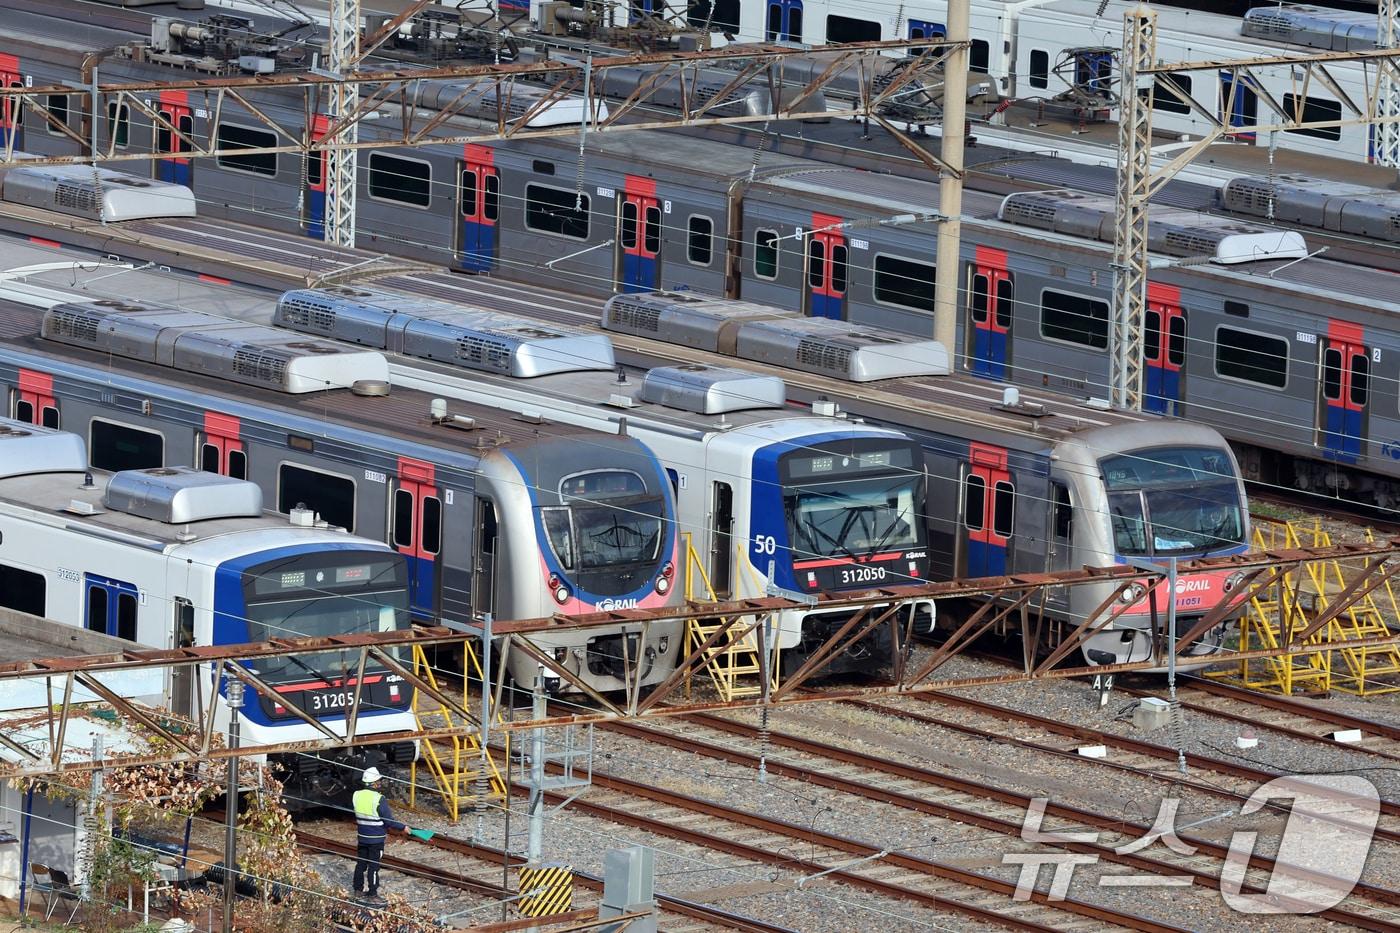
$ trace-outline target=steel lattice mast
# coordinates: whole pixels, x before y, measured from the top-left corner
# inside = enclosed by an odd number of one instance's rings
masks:
[[[1388,62],[1378,63],[1376,113],[1378,119],[1373,132],[1373,160],[1380,164],[1400,168],[1400,124],[1393,121],[1400,116],[1400,79]],[[1395,49],[1400,44],[1396,20],[1396,0],[1378,0],[1377,38],[1376,43],[1379,49]],[[1389,118],[1391,122],[1382,122]]]
[[[354,246],[356,223],[356,182],[358,149],[351,145],[358,140],[358,121],[348,118],[358,110],[360,92],[359,83],[336,80],[329,88],[329,117],[331,126],[339,126],[328,137],[328,141],[338,143],[326,149],[323,157],[326,168],[326,206],[324,227],[325,241],[344,246]],[[347,75],[360,57],[359,0],[332,0],[328,60],[329,69],[337,78]]]

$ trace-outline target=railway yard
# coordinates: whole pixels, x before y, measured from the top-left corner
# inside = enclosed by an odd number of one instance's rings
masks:
[[[0,916],[22,928],[243,933],[580,931],[810,933],[982,930],[1400,931],[1400,15],[1393,0],[1233,7],[1169,0],[561,0],[0,0]]]

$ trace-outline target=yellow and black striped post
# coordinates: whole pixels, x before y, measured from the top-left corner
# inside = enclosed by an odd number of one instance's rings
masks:
[[[520,897],[518,904],[521,915],[528,917],[545,917],[569,912],[572,908],[573,873],[570,866],[554,863],[521,867],[519,882]]]

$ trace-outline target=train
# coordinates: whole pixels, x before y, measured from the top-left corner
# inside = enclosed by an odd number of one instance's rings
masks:
[[[518,407],[454,404],[388,384],[387,363],[380,354],[289,336],[285,331],[129,297],[63,301],[50,294],[41,299],[42,315],[17,303],[0,311],[13,329],[0,357],[0,381],[10,389],[9,413],[22,422],[83,433],[94,467],[123,470],[189,467],[253,483],[283,515],[304,508],[331,525],[385,542],[406,561],[409,618],[427,624],[579,614],[618,607],[659,608],[676,605],[682,596],[673,585],[680,559],[673,491],[655,456],[635,438],[614,432],[604,434],[526,417]],[[657,684],[671,674],[682,646],[681,624],[657,624],[643,645],[640,624],[544,634],[534,640],[587,689],[606,691]],[[470,347],[511,371],[534,374],[562,366],[612,366],[607,339],[532,326],[511,333],[503,320],[471,327],[440,319],[412,336],[433,346]],[[507,657],[507,670],[520,687],[574,692],[579,688],[518,652]],[[31,305],[32,295],[6,296]]]
[[[238,644],[299,636],[318,637],[402,629],[409,625],[409,573],[405,558],[382,543],[335,530],[303,508],[283,517],[264,513],[261,489],[251,482],[180,466],[102,471],[91,466],[84,441],[78,434],[10,418],[0,418],[0,606],[159,649]],[[238,714],[244,739],[264,745],[317,740],[323,734],[302,716],[343,733],[349,705],[359,691],[356,731],[360,736],[413,731],[412,688],[390,669],[371,660],[357,686],[358,652],[330,650],[313,654],[238,662],[276,691],[276,698],[250,692]],[[309,753],[279,753],[268,757],[286,778],[289,800],[335,800],[367,766],[415,759],[416,743],[402,741]],[[203,709],[218,667],[200,663],[169,674],[165,684],[166,701],[176,715],[211,717],[214,729],[226,730],[234,713],[225,703]]]

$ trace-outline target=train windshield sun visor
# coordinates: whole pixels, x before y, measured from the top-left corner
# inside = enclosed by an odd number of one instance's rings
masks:
[[[388,631],[409,627],[407,591],[398,587],[378,593],[360,591],[353,594],[327,595],[304,589],[290,598],[253,602],[247,608],[249,640],[255,642],[287,637],[322,637]],[[301,682],[310,679],[342,678],[353,671],[358,662],[358,651],[328,651],[311,654],[260,659],[254,662],[254,670],[263,678],[276,683]]]
[[[789,486],[784,489],[784,505],[796,559],[815,557],[860,557],[881,552],[889,548],[905,548],[919,545],[917,510],[922,481],[918,475],[905,474],[862,479],[843,477],[827,482]]]
[[[1243,541],[1244,525],[1237,480],[1230,459],[1223,450],[1206,448],[1150,449],[1100,460],[1107,490],[1116,551],[1121,556],[1144,556],[1186,554],[1239,545]]]

